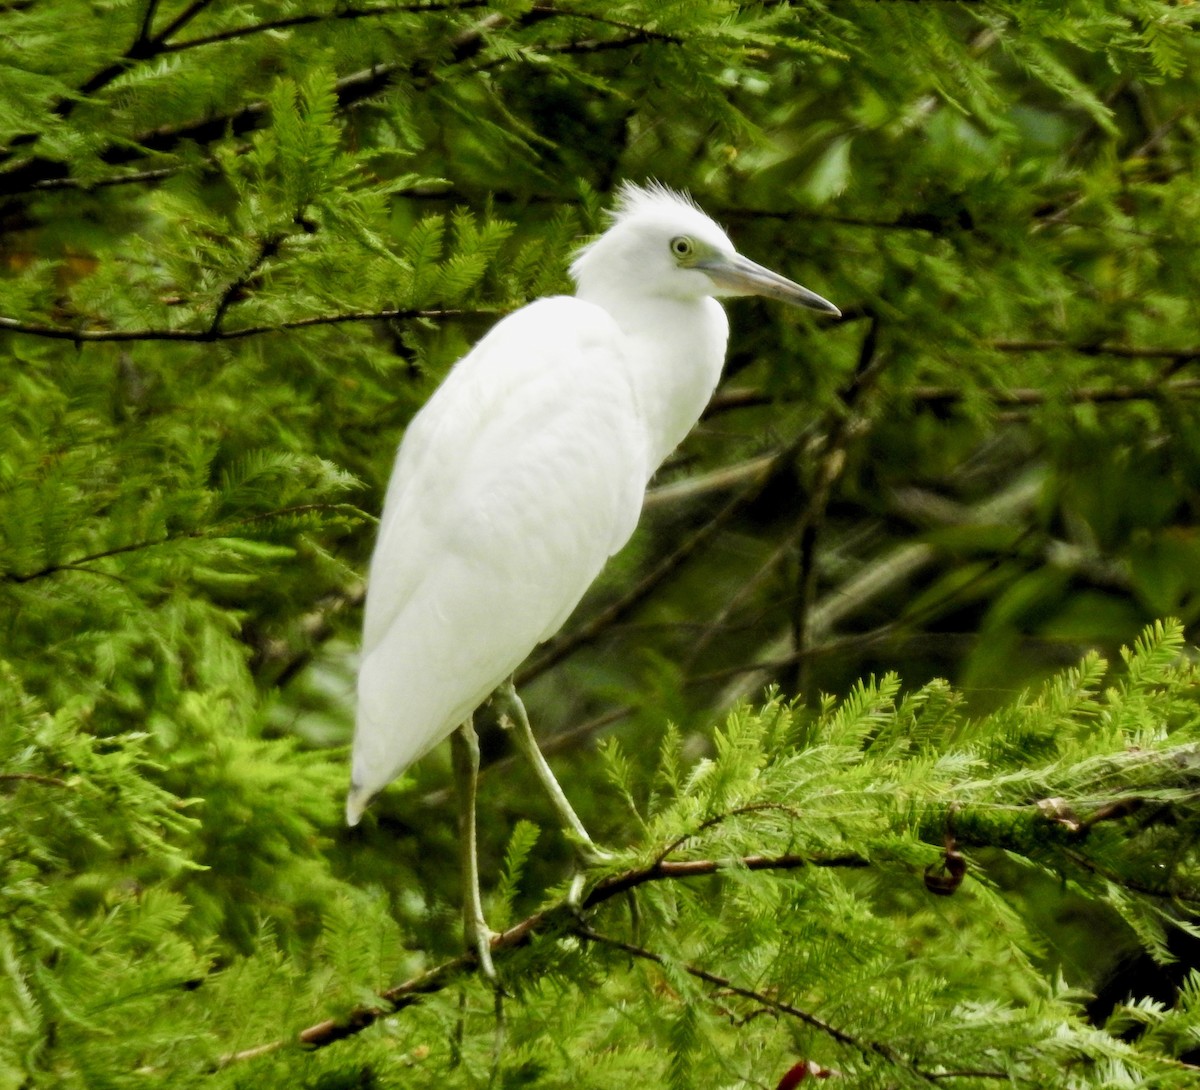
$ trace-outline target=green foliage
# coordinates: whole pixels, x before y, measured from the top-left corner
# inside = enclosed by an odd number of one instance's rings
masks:
[[[1197,264],[1200,253],[1200,5],[1152,0],[970,3],[506,2],[392,3],[15,0],[0,6],[0,1034],[0,1087],[108,1087],[673,1086],[768,1086],[805,1059],[857,1086],[1192,1086],[1198,1060],[1196,622],[1200,612]],[[533,721],[567,751],[571,798],[615,859],[589,873],[587,919],[563,911],[571,857],[522,771],[498,765],[506,743],[484,722],[481,821],[489,920],[512,930],[495,955],[510,996],[499,1037],[492,993],[463,969],[445,753],[423,760],[352,835],[340,825],[363,572],[398,436],[437,382],[498,315],[536,296],[567,290],[570,250],[602,221],[615,182],[652,177],[693,192],[749,254],[818,289],[846,312],[835,325],[753,301],[732,303],[729,376],[708,419],[660,475],[638,534],[567,629],[524,669]],[[598,756],[579,743],[620,719]]]

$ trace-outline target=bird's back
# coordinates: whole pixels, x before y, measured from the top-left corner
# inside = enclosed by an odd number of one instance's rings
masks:
[[[349,816],[353,822],[371,796],[459,725],[539,642],[557,631],[607,560],[629,538],[638,518],[648,471],[645,437],[630,384],[625,339],[606,311],[575,298],[557,297],[532,304],[499,323],[454,369],[411,425],[400,448],[385,504],[368,585]]]

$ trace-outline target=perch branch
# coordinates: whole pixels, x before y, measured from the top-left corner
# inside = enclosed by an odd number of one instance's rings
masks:
[[[379,994],[381,1004],[357,1007],[342,1019],[326,1019],[302,1030],[295,1038],[281,1039],[224,1056],[219,1062],[223,1066],[271,1053],[292,1044],[318,1049],[363,1031],[377,1021],[417,1002],[424,996],[439,992],[477,968],[477,955],[472,950],[445,961]],[[830,856],[816,856],[788,853],[776,856],[750,855],[738,859],[660,860],[601,879],[585,897],[582,908],[588,911],[630,890],[652,882],[709,876],[731,869],[790,871],[812,867],[866,868],[872,864],[866,858],[852,853]],[[493,955],[524,946],[536,935],[568,932],[578,913],[566,900],[537,911],[490,940]]]

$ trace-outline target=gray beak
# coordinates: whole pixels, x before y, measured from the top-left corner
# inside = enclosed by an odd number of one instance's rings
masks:
[[[694,266],[707,274],[723,295],[759,295],[838,317],[842,314],[837,307],[822,297],[794,282],[738,254],[720,254],[698,261]]]

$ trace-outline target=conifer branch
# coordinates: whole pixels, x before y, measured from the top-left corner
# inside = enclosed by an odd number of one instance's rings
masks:
[[[829,427],[825,449],[819,462],[811,495],[802,519],[798,543],[800,552],[796,606],[792,616],[793,650],[798,656],[794,681],[794,691],[804,691],[807,667],[809,660],[805,654],[812,640],[812,610],[816,595],[816,547],[833,489],[845,466],[847,451],[851,442],[860,435],[867,424],[866,418],[858,412],[858,405],[873,387],[887,358],[878,353],[879,319],[872,315],[860,348],[856,369],[847,389],[839,394],[837,414]]]
[[[265,1055],[294,1043],[314,1049],[324,1047],[363,1031],[379,1020],[420,1001],[422,997],[445,990],[456,980],[477,970],[477,955],[472,950],[445,961],[379,994],[382,1005],[357,1007],[342,1019],[327,1019],[301,1030],[294,1041],[281,1039],[224,1056],[219,1062],[220,1067]],[[851,853],[827,856],[787,853],[773,856],[749,855],[736,859],[660,860],[601,879],[586,895],[581,906],[585,912],[646,883],[703,877],[738,868],[754,871],[786,871],[817,867],[862,869],[872,865],[867,858]],[[570,933],[579,911],[565,899],[540,910],[493,937],[490,944],[493,955],[524,946],[536,935]]]
[[[151,328],[136,330],[82,329],[31,322],[0,316],[0,329],[31,336],[76,342],[113,342],[168,341],[205,343],[221,340],[231,340],[318,326],[355,322],[494,316],[505,312],[502,308],[405,308],[313,316],[274,323],[225,329],[210,322],[208,329],[200,330]]]
[[[223,319],[229,307],[243,298],[245,290],[266,262],[277,254],[287,235],[283,234],[273,234],[260,239],[257,251],[247,268],[230,282],[220,296],[207,332],[211,340],[220,336]]]
[[[879,1041],[865,1041],[841,1030],[820,1018],[794,1005],[771,997],[761,992],[735,984],[732,980],[695,965],[686,962],[676,965],[689,975],[730,993],[756,1002],[771,1010],[794,1018],[834,1039],[841,1044],[856,1048],[866,1057],[878,1056],[926,1081],[936,1081],[931,1075],[902,1057],[891,1047]],[[662,966],[668,964],[667,959],[654,951],[601,934],[582,924],[574,928],[572,933],[588,942],[609,947],[631,956]],[[995,1077],[1008,1078],[1007,1073],[999,1072]]]
[[[203,529],[184,531],[156,538],[130,542],[59,563],[51,564],[31,572],[0,572],[0,582],[24,584],[67,571],[79,571],[97,575],[110,575],[87,566],[98,561],[190,540],[219,540],[229,536],[233,529],[277,518],[324,511],[344,512],[357,510],[346,504],[328,503],[311,503],[291,506],[254,514]]]
[[[269,118],[269,104],[259,99],[227,113],[174,126],[163,126],[137,135],[97,152],[99,160],[114,165],[136,161],[151,153],[170,153],[185,141],[205,145],[231,134],[241,136],[262,126]],[[429,87],[434,73],[434,66],[423,57],[414,61],[377,64],[337,80],[333,89],[342,111],[378,94],[403,75],[416,87]],[[517,18],[493,14],[452,38],[447,65],[456,66],[471,60],[485,48],[487,33],[507,26],[520,30],[550,18],[574,14],[547,6],[535,6]],[[120,76],[132,61],[146,60],[168,51],[167,39],[211,1],[199,0],[149,42],[136,41],[120,59],[88,79],[78,92],[80,98],[93,94]],[[0,173],[0,195],[11,195],[68,181],[69,164],[36,156]],[[625,48],[655,40],[677,42],[682,40],[643,27],[621,39],[577,41],[543,46],[541,52],[571,55]],[[65,118],[79,98],[64,99],[57,111]],[[478,5],[468,2],[428,10],[467,10]],[[482,67],[489,68],[506,62],[503,58]],[[412,5],[413,12],[422,10],[423,5]],[[206,40],[195,40],[192,44],[207,44]],[[327,18],[343,17],[332,12]]]
[[[160,181],[178,174],[183,168],[180,164],[165,167],[134,171],[110,176],[105,178],[82,180],[70,177],[52,177],[31,183],[29,189],[35,191],[47,191],[67,189],[77,189],[87,192],[122,185],[129,185]]]
[[[1047,339],[1013,340],[998,339],[986,342],[987,347],[998,351],[1015,353],[1034,352],[1068,351],[1084,355],[1103,355],[1134,359],[1145,358],[1155,358],[1182,361],[1200,359],[1200,345],[1189,347],[1140,346],[1105,343],[1074,343],[1065,340]]]
[[[533,10],[548,16],[553,15],[580,19],[612,27],[640,37],[644,40],[660,41],[671,44],[680,45],[685,43],[685,39],[677,35],[660,31],[588,12],[561,8],[552,3],[534,3]]]
[[[331,11],[307,13],[235,27],[190,39],[164,44],[159,53],[173,53],[252,36],[258,34],[326,22],[347,21],[391,15],[465,11],[487,6],[488,0],[457,0],[457,2],[423,2],[362,8],[337,8]]]
[[[186,7],[157,34],[156,41],[160,43],[165,43],[207,8],[214,0],[195,0]]]
[[[986,400],[999,407],[1024,408],[1061,400],[1074,404],[1099,404],[1161,399],[1176,396],[1190,397],[1200,393],[1200,379],[1181,379],[1138,385],[1124,384],[1106,387],[1086,386],[1067,391],[1050,393],[1037,387],[1018,387],[985,391]],[[715,394],[705,413],[705,419],[729,412],[781,403],[790,399],[751,387],[730,387]],[[904,396],[919,403],[947,406],[961,403],[965,396],[961,387],[922,385],[904,391]],[[1130,349],[1119,354],[1133,358],[1161,358],[1182,362],[1200,357],[1199,349]],[[1088,355],[1104,354],[1090,347],[1082,346],[1071,349]]]
[[[71,786],[68,782],[60,778],[34,773],[0,773],[0,782],[28,782],[35,783],[40,785],[67,788]]]

